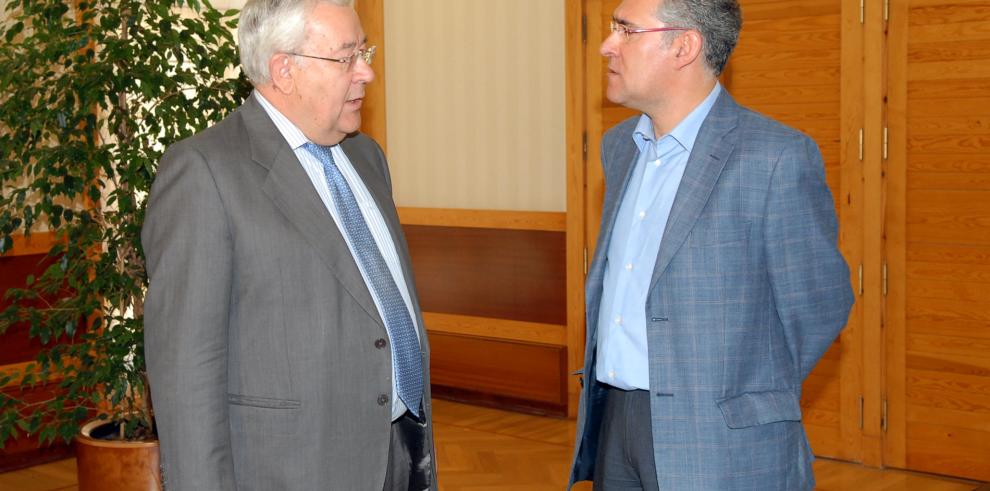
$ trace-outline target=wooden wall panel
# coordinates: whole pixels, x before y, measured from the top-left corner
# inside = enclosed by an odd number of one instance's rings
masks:
[[[4,310],[12,304],[3,297],[9,288],[24,288],[26,279],[30,275],[40,275],[52,262],[46,259],[46,254],[33,254],[29,255],[9,256],[0,256],[0,311]],[[0,368],[6,365],[15,364],[32,360],[41,347],[40,341],[28,337],[29,326],[25,323],[12,325],[7,331],[0,335]]]
[[[472,228],[417,225],[403,225],[412,258],[421,306],[424,311],[562,325],[566,325],[565,235],[561,232]]]
[[[804,132],[813,138],[820,148],[825,165],[827,183],[831,189],[837,212],[841,215],[842,204],[849,191],[843,189],[843,138],[841,77],[843,69],[842,46],[842,2],[838,1],[742,0],[744,23],[738,47],[730,59],[730,67],[722,83],[739,103]],[[859,382],[855,374],[857,347],[854,331],[848,329],[831,348],[804,384],[802,403],[806,431],[816,454],[853,460],[861,460],[857,438]],[[847,235],[854,241],[856,234]]]
[[[990,118],[990,2],[977,0],[902,0],[892,2],[889,71],[891,152],[887,187],[890,197],[888,208],[890,272],[889,326],[891,332],[889,372],[891,419],[890,465],[990,481],[990,294]]]
[[[5,472],[11,470],[27,467],[68,457],[72,452],[72,446],[59,441],[49,446],[39,446],[35,437],[22,435],[17,438],[7,442],[4,449],[0,450],[0,472]],[[0,391],[30,402],[42,401],[51,397],[57,389],[52,383],[38,385],[29,389],[23,389],[19,387],[9,387]]]
[[[400,208],[399,212],[410,251],[416,283],[432,348],[431,373],[435,396],[525,411],[568,415],[567,363],[568,353],[564,215],[559,213],[409,208]]]
[[[431,384],[435,396],[469,401],[475,403],[505,407],[531,412],[542,412],[566,416],[567,409],[566,366],[566,348],[474,338],[431,331]]]
[[[46,256],[47,249],[51,246],[51,238],[49,234],[36,234],[26,239],[22,236],[15,237],[13,250],[7,256],[0,256],[0,310],[6,309],[11,302],[3,298],[9,288],[25,288],[27,275],[39,275],[52,263]],[[0,472],[33,465],[62,458],[71,453],[71,446],[59,443],[50,446],[40,447],[35,437],[22,436],[6,443],[5,448],[0,451]],[[23,370],[27,363],[33,360],[42,345],[38,340],[28,338],[29,325],[25,324],[15,324],[0,336],[0,373]],[[5,387],[0,387],[0,391],[14,397],[28,401],[36,401],[48,399],[56,389],[53,383],[44,383],[31,387],[22,387],[12,384]]]

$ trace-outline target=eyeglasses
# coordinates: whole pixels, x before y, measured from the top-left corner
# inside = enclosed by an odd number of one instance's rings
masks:
[[[612,33],[619,34],[620,38],[624,40],[628,38],[630,34],[634,34],[652,32],[679,31],[690,30],[690,28],[680,27],[639,28],[633,28],[624,24],[622,24],[614,20],[610,21],[610,29]]]
[[[359,49],[349,56],[341,58],[332,58],[315,56],[296,53],[286,53],[290,55],[335,62],[346,65],[346,69],[349,70],[353,68],[355,63],[358,58],[362,59],[366,64],[370,65],[373,61],[376,50],[376,46],[370,46],[370,47]]]

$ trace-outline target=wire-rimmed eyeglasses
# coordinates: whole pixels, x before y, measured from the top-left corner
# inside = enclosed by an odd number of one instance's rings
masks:
[[[615,19],[610,22],[610,31],[619,35],[621,39],[625,40],[632,34],[652,32],[679,31],[690,30],[690,28],[682,27],[670,27],[648,28],[634,28],[616,21]]]
[[[346,69],[349,70],[353,68],[357,59],[362,59],[365,63],[369,65],[372,63],[377,47],[373,45],[366,48],[359,49],[350,55],[342,58],[333,58],[308,55],[297,53],[286,53],[291,55],[334,62],[346,65]]]

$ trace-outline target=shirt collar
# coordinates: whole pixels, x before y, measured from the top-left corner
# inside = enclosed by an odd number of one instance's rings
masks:
[[[275,122],[276,126],[289,145],[291,149],[296,150],[300,147],[309,142],[309,140],[298,127],[261,95],[260,91],[254,90],[253,94],[271,119]]]
[[[703,123],[709,113],[721,91],[720,83],[718,81],[705,99],[667,135],[662,136],[669,136],[685,150],[690,153]],[[655,140],[652,120],[644,113],[640,118],[633,132],[633,139],[641,153],[648,144],[657,144],[659,140]]]

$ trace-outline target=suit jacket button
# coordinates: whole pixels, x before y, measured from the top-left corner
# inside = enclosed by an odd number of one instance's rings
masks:
[[[376,348],[381,349],[383,349],[386,345],[387,344],[385,339],[384,338],[380,338],[376,340],[374,344]]]
[[[378,403],[381,407],[382,406],[386,405],[389,401],[389,396],[385,394],[381,394],[378,398]]]

